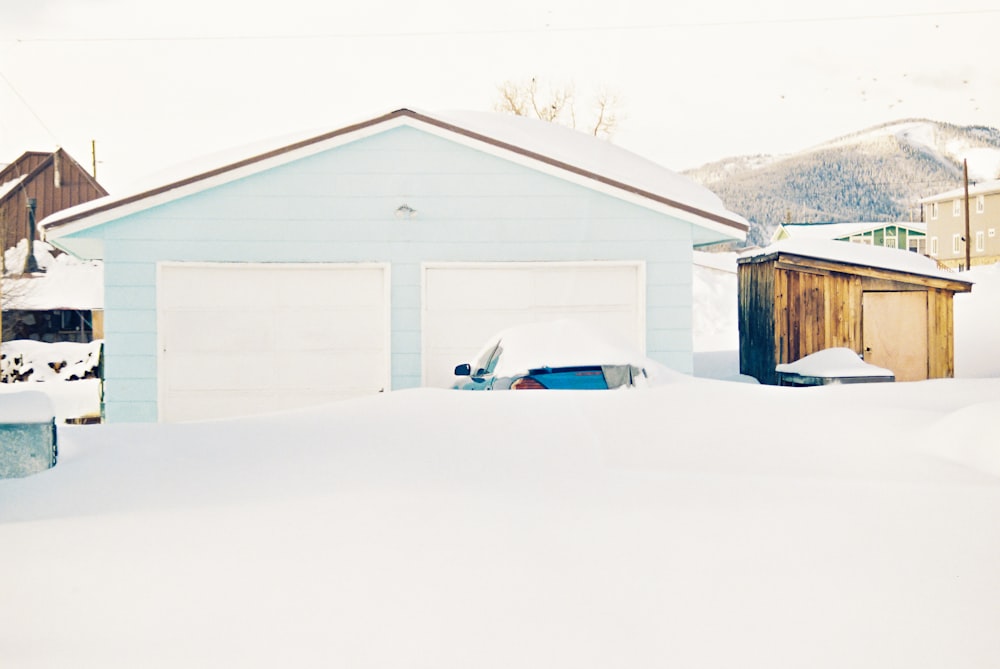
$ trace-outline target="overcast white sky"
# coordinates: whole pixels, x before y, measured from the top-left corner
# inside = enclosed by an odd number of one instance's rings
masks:
[[[4,4],[0,29],[0,163],[12,161],[24,151],[63,147],[89,168],[92,138],[97,141],[98,178],[113,194],[133,178],[206,153],[304,129],[329,130],[404,106],[424,110],[491,109],[504,79],[576,85],[579,116],[585,116],[588,99],[603,86],[620,94],[623,117],[614,141],[677,171],[735,154],[792,152],[882,122],[917,116],[961,124],[1000,126],[1000,64],[995,45],[1000,29],[1000,8],[983,0],[843,0],[821,6],[789,0],[722,0],[699,7],[645,1],[513,0],[500,4],[437,1],[348,4],[301,0],[261,3],[245,0],[174,0],[170,3],[127,0],[36,0]]]

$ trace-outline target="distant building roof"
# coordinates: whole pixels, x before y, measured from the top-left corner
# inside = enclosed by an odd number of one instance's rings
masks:
[[[849,222],[845,223],[794,223],[782,224],[775,232],[775,238],[783,229],[791,239],[839,239],[852,236],[859,235],[889,226],[893,226],[924,234],[926,233],[926,224],[917,222]]]
[[[969,190],[970,195],[990,194],[1000,192],[1000,180],[990,180],[970,183]],[[964,186],[963,187],[947,191],[926,197],[920,200],[920,204],[938,202],[945,200],[951,200],[964,197],[965,191]]]

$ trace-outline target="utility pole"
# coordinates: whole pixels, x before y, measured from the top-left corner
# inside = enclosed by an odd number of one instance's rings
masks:
[[[92,164],[92,176],[96,181],[97,175],[97,169],[96,146],[96,140],[92,139],[91,142]]]
[[[967,159],[963,159],[964,196],[965,250],[965,271],[971,270],[971,249],[970,226],[969,195],[969,185]]]

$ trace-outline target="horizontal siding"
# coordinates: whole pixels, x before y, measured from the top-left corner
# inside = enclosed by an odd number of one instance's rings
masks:
[[[157,350],[155,323],[157,262],[166,261],[248,262],[388,262],[392,268],[392,388],[414,387],[421,383],[421,262],[467,262],[620,260],[644,262],[647,281],[647,352],[651,357],[685,372],[691,372],[691,295],[692,229],[687,223],[411,128],[400,128],[117,220],[78,235],[105,239],[108,320],[106,326],[109,386],[107,411],[110,421],[149,420],[149,402],[156,399],[155,365]],[[412,217],[397,217],[396,209],[405,203],[417,211]]]

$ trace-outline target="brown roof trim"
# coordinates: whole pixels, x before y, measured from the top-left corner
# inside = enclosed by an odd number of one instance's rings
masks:
[[[107,211],[173,190],[312,145],[383,123],[399,117],[409,117],[439,128],[519,154],[541,162],[668,206],[676,208],[716,222],[743,232],[748,230],[748,225],[649,192],[529,150],[466,129],[407,109],[403,108],[369,120],[361,122],[307,139],[258,155],[121,199],[91,208],[86,211],[71,215],[48,224],[46,228],[57,228],[90,215]]]
[[[935,287],[958,292],[970,292],[973,282],[959,277],[947,277],[910,270],[871,265],[807,255],[796,252],[780,250],[770,253],[737,259],[737,264],[742,265],[772,262],[780,264],[784,262],[792,264],[799,268],[811,266],[820,269],[838,271],[836,267],[842,267],[846,270],[892,275],[896,277],[904,276],[911,277],[920,277],[918,283],[929,284]],[[846,244],[850,242],[837,242]]]

